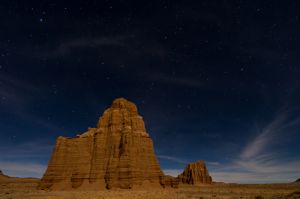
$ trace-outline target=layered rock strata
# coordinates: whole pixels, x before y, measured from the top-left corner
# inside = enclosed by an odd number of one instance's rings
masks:
[[[204,162],[205,161],[200,160],[199,161],[192,163],[188,164],[184,170],[183,173],[178,176],[179,182],[185,184],[193,184],[191,185],[200,184],[212,184],[212,177],[209,175],[208,170]]]
[[[174,177],[166,175],[164,176],[162,176],[160,182],[163,188],[164,186],[164,188],[167,187],[178,188],[179,184],[179,180],[178,177]]]
[[[157,159],[155,155],[152,140],[146,131],[143,119],[138,113],[136,105],[122,97],[113,101],[112,105],[103,114],[100,118],[95,128],[90,128],[84,133],[74,138],[58,137],[53,153],[49,162],[48,167],[39,185],[39,189],[46,189],[63,190],[75,188],[90,189],[97,190],[107,188],[130,188],[144,186],[151,187],[172,186],[171,178],[166,179],[161,170]]]

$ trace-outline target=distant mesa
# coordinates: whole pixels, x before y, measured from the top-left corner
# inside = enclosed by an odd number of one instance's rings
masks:
[[[196,161],[198,162],[188,164],[184,170],[183,173],[178,176],[179,180],[180,183],[187,184],[193,184],[191,185],[200,184],[212,184],[212,178],[209,174],[205,164],[203,160]]]
[[[195,166],[188,166],[181,176],[177,178],[169,176],[165,176],[161,170],[154,151],[153,142],[146,130],[143,119],[138,113],[138,110],[135,104],[123,98],[117,98],[112,104],[103,114],[99,119],[97,126],[94,128],[90,128],[84,133],[73,138],[58,137],[57,141],[46,171],[38,187],[39,189],[50,190],[66,190],[73,189],[94,190],[118,188],[130,189],[140,187],[152,188],[159,187],[171,187],[176,188],[180,182],[190,184],[198,182],[211,183],[211,179],[203,161]]]
[[[2,180],[6,178],[7,178],[7,175],[6,177],[0,169],[0,180]]]
[[[2,181],[10,178],[10,177],[6,175],[0,170],[0,181]]]
[[[295,181],[296,183],[300,183],[300,178]]]

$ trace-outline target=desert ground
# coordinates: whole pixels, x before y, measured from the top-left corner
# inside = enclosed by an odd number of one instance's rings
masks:
[[[252,185],[230,184],[198,185],[200,186],[182,185],[177,189],[167,188],[143,190],[124,190],[120,189],[101,191],[45,191],[37,190],[36,187],[38,183],[38,179],[12,179],[8,182],[4,182],[0,183],[0,198],[7,199],[82,199],[107,199],[105,198],[116,199],[124,198],[133,199],[137,198],[148,199],[181,199],[186,198],[199,199],[203,198],[204,199],[239,198],[248,199],[252,198],[257,199],[269,199],[267,198],[278,199],[289,198],[291,199],[300,198],[300,183],[280,184]]]

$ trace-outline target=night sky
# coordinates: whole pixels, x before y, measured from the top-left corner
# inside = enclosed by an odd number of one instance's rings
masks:
[[[165,173],[176,175],[181,172],[187,163],[201,159],[205,160],[213,179],[217,181],[249,183],[290,182],[300,177],[300,11],[300,1],[254,0],[215,1],[211,0],[191,1],[109,1],[95,0],[69,1],[41,0],[37,1],[4,0],[0,1],[0,169],[9,175],[20,176],[42,176],[58,136],[72,137],[96,125],[98,119],[115,98],[123,97],[136,103],[140,113],[144,118],[148,132],[153,139],[157,156],[161,166]]]

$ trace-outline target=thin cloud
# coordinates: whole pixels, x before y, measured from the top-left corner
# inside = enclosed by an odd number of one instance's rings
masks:
[[[300,162],[299,160],[289,159],[276,158],[272,155],[268,156],[257,156],[259,157],[252,159],[254,160],[247,161],[239,160],[235,162],[235,166],[233,166],[237,169],[245,170],[250,172],[263,173],[278,173],[276,172],[285,173],[293,173],[300,172]]]
[[[279,158],[274,155],[274,149],[273,151],[272,149],[273,153],[270,153],[270,149],[276,145],[276,143],[284,141],[285,136],[293,134],[291,129],[296,126],[300,124],[300,118],[293,119],[291,120],[288,113],[280,113],[280,114],[264,128],[262,130],[255,139],[248,144],[242,152],[240,156],[240,160],[246,161],[255,159],[258,160],[265,160],[265,161],[274,159],[275,158]]]
[[[1,100],[0,106],[3,106],[3,109],[9,107],[20,108],[18,107],[26,106],[32,99],[32,95],[37,92],[38,92],[38,89],[33,85],[27,82],[28,81],[21,80],[12,76],[5,74],[0,74],[0,86],[1,84],[0,91]],[[8,102],[10,103],[5,103]]]
[[[53,49],[49,49],[43,52],[37,52],[36,55],[37,57],[49,59],[53,59],[70,55],[76,51],[86,49],[93,49],[97,53],[103,57],[108,54],[104,51],[109,47],[111,47],[123,50],[122,52],[118,51],[118,57],[124,59],[130,57],[134,59],[138,59],[142,56],[149,56],[161,58],[165,57],[167,54],[165,47],[158,42],[153,40],[149,41],[148,39],[146,40],[138,36],[129,34],[119,34],[121,35],[108,36],[92,37],[75,38],[71,40],[67,40],[62,42],[57,46],[56,45]],[[143,46],[140,44],[143,43]]]
[[[210,172],[210,175],[213,176],[213,180],[216,182],[237,183],[249,184],[264,183],[284,183],[284,182],[288,183],[294,181],[297,177],[294,176],[298,175],[299,177],[300,172],[296,173],[287,173],[289,174],[283,173],[285,174],[279,173],[275,173],[271,175],[267,175],[263,173],[254,173],[240,172],[214,171],[215,172]]]
[[[1,83],[2,85],[0,88],[0,97],[2,98],[0,101],[0,105],[1,111],[6,113],[4,114],[12,114],[25,121],[29,121],[31,123],[44,127],[48,129],[52,129],[54,131],[62,131],[62,129],[47,120],[40,117],[32,113],[30,110],[32,106],[35,102],[34,96],[43,93],[43,91],[37,87],[25,81],[9,75],[0,74]],[[0,121],[0,126],[6,126],[6,123]]]
[[[221,165],[220,162],[216,162],[206,161],[204,162],[208,165],[215,166],[220,166]]]
[[[282,129],[282,125],[284,125],[284,122],[286,118],[286,116],[285,114],[281,114],[276,118],[262,130],[262,131],[253,141],[248,144],[242,153],[241,156],[242,159],[249,159],[254,157],[261,153],[264,149],[265,147],[269,146],[274,139],[280,131]]]
[[[106,36],[108,37],[88,38],[81,38],[68,41],[61,43],[58,48],[53,51],[52,53],[48,54],[48,57],[50,54],[53,58],[54,57],[64,56],[68,54],[71,54],[74,50],[82,48],[94,48],[106,46],[123,46],[125,45],[124,40],[127,38],[124,36]]]
[[[188,163],[186,160],[170,156],[162,155],[157,155],[158,158],[161,159],[172,161],[177,163],[186,164]]]
[[[260,157],[255,159],[246,161],[240,160],[236,160],[228,164],[218,168],[210,172],[215,182],[216,181],[236,183],[276,183],[291,182],[295,180],[300,174],[300,161],[293,159],[284,159],[282,158],[276,159],[268,157]]]
[[[215,169],[212,173],[213,178],[217,181],[245,183],[271,183],[290,182],[294,181],[297,176],[300,176],[300,162],[299,157],[289,158],[279,150],[276,150],[276,143],[284,141],[285,137],[292,135],[293,128],[300,124],[300,118],[298,118],[291,120],[288,113],[280,113],[275,119],[265,126],[249,144],[242,151],[239,157],[228,164]]]

